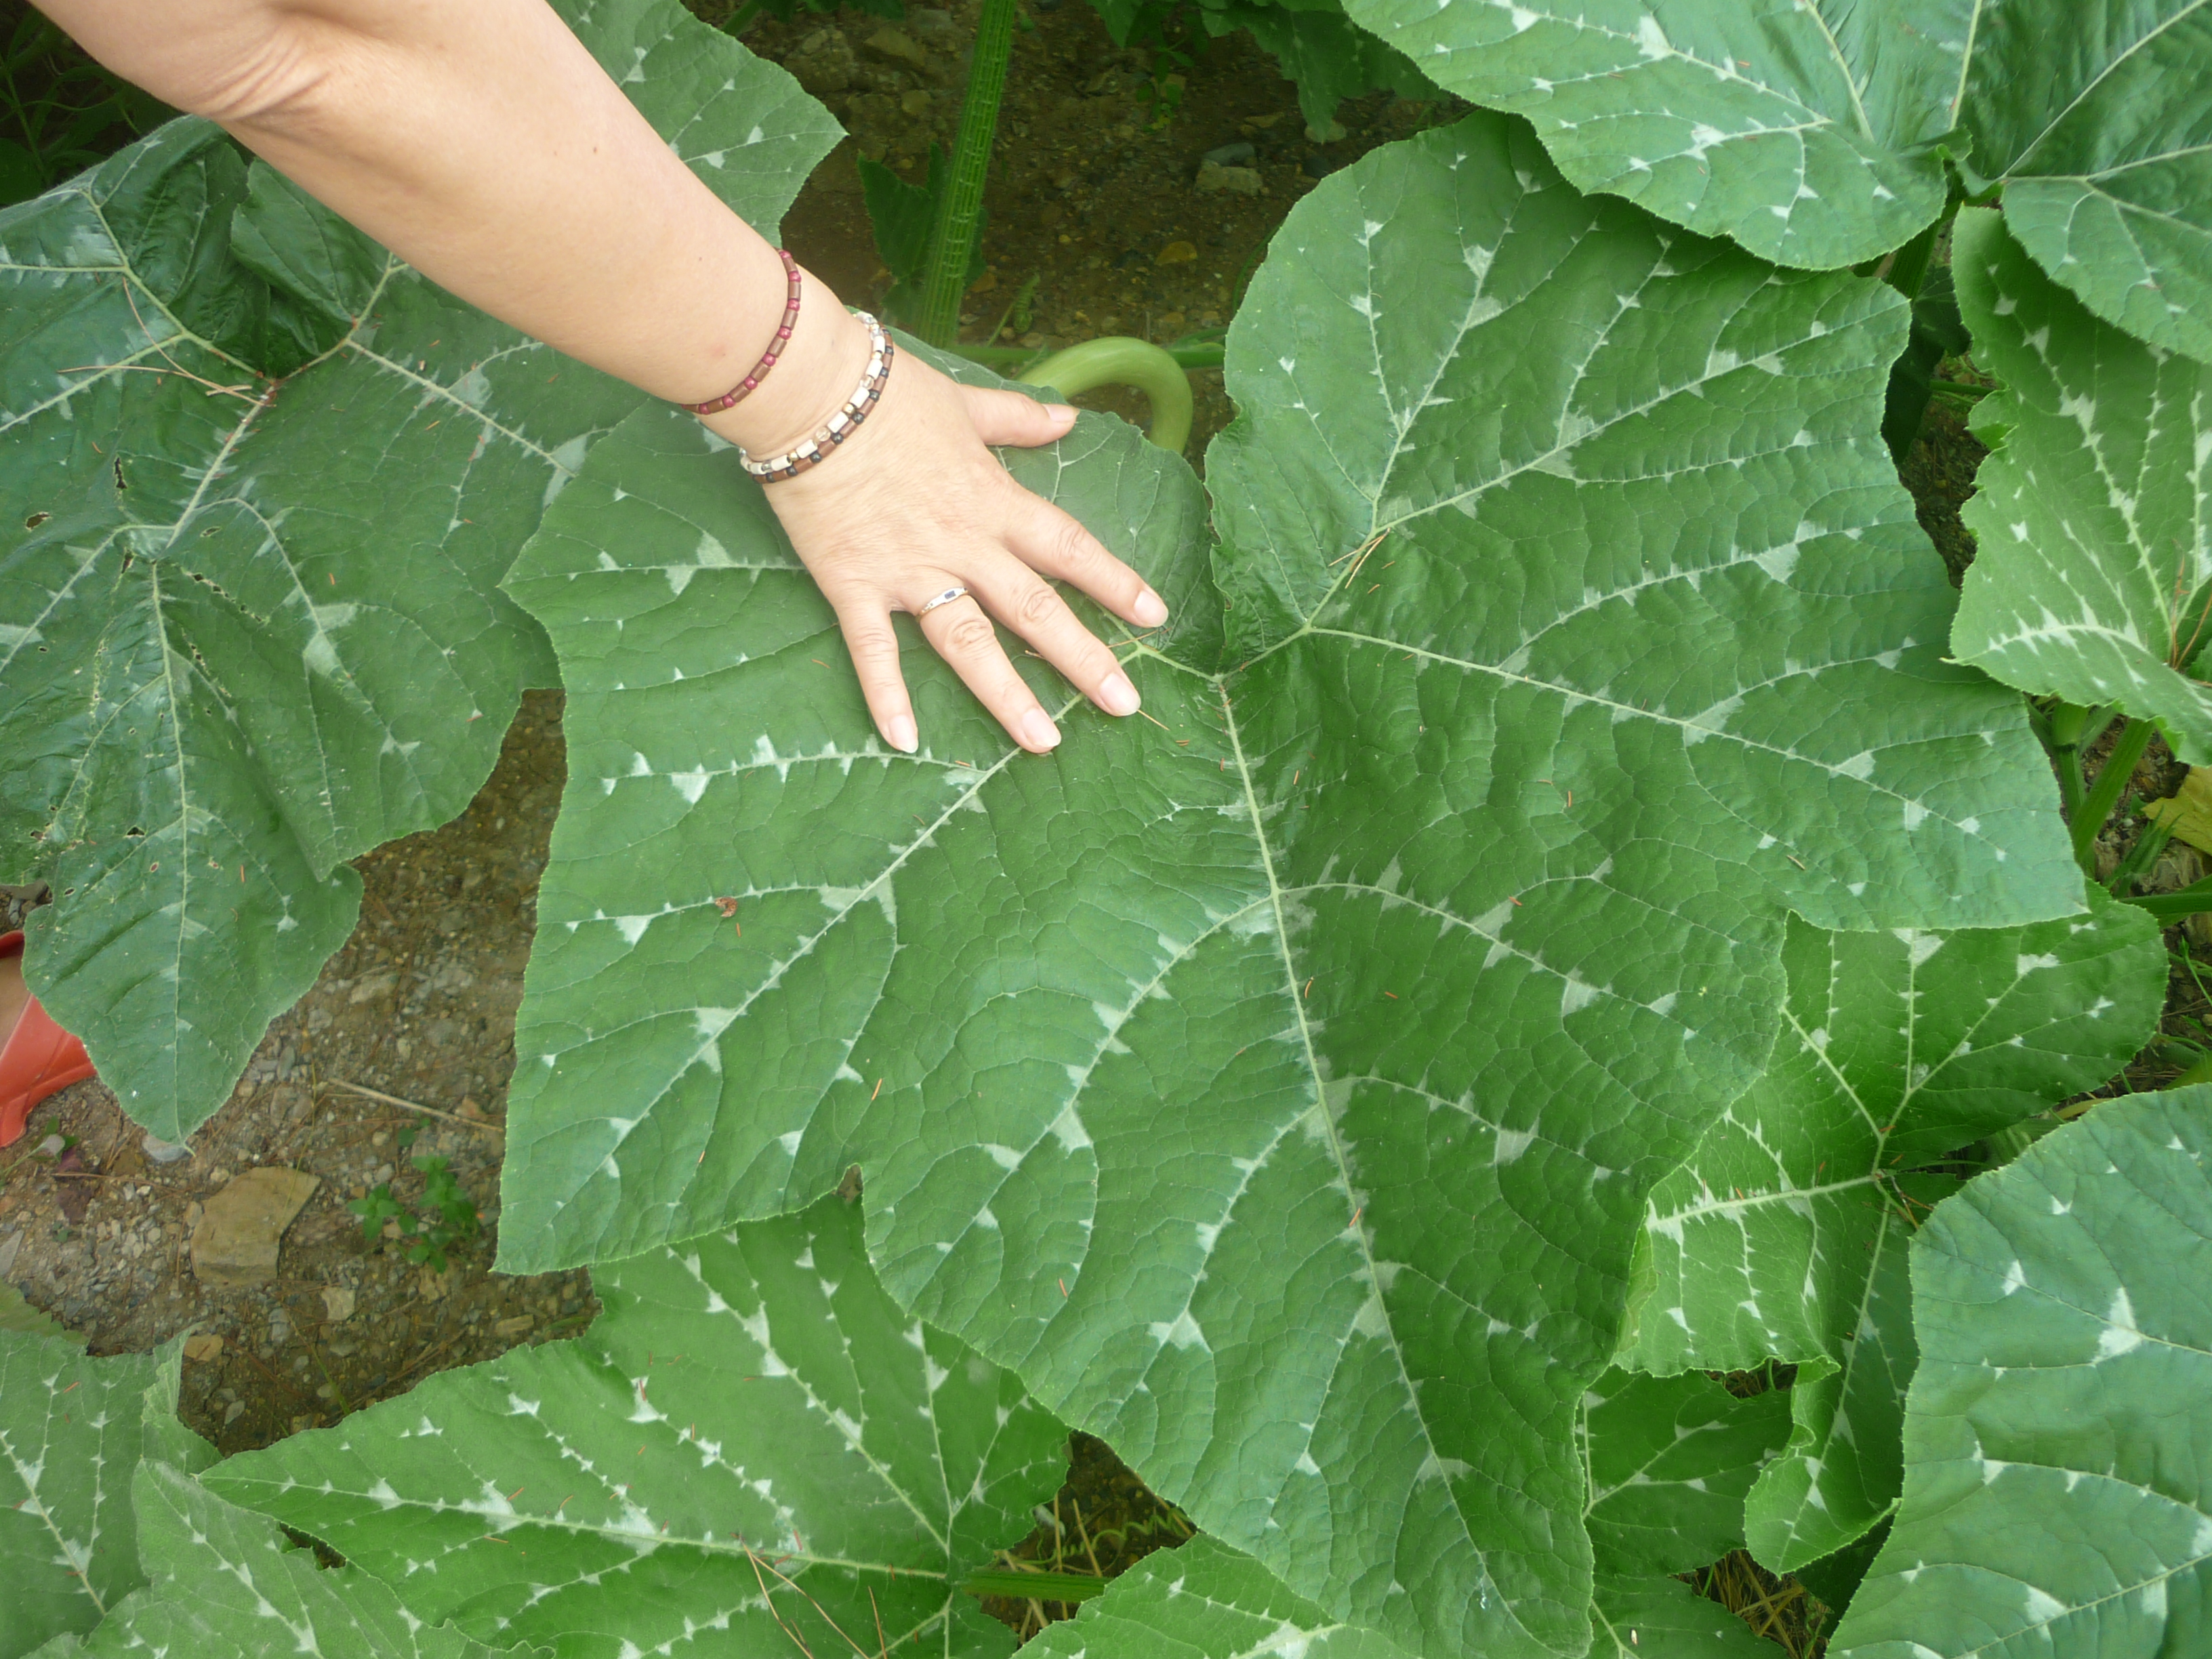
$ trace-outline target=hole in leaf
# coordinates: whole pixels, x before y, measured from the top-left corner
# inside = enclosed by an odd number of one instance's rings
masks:
[[[24,527],[27,530],[35,529],[50,519],[51,514],[43,510],[32,512],[24,521]]]

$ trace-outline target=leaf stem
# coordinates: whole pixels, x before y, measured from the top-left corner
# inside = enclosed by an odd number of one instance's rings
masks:
[[[2144,718],[2127,722],[2116,741],[2094,785],[2088,788],[2079,808],[2071,815],[2070,833],[2077,864],[2094,880],[2095,845],[2097,835],[2118,805],[2155,731],[2155,723]]]
[[[1187,371],[1165,349],[1134,337],[1112,337],[1086,342],[1053,355],[1020,376],[1024,384],[1054,389],[1069,397],[1105,384],[1131,385],[1145,393],[1152,408],[1152,422],[1146,436],[1154,445],[1179,453],[1189,438],[1195,402]]]

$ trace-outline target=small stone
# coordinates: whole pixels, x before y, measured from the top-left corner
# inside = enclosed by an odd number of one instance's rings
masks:
[[[449,1266],[444,1273],[434,1273],[426,1266],[420,1269],[418,1275],[418,1291],[425,1300],[441,1300],[452,1291],[459,1277],[458,1270]]]
[[[203,1333],[188,1337],[183,1346],[184,1357],[188,1361],[202,1364],[210,1363],[220,1357],[225,1346],[224,1338],[218,1334]]]
[[[165,1165],[174,1163],[190,1155],[188,1146],[166,1141],[148,1132],[142,1136],[142,1147],[146,1157],[155,1164]]]
[[[35,1150],[35,1156],[44,1158],[58,1158],[65,1148],[67,1143],[63,1136],[58,1133],[50,1133],[39,1145]]]
[[[495,1326],[495,1332],[502,1338],[512,1339],[525,1335],[532,1328],[534,1322],[531,1315],[522,1314],[499,1320]]]
[[[356,1292],[344,1285],[326,1285],[320,1291],[327,1320],[334,1323],[341,1323],[351,1318],[356,1310]]]
[[[379,1130],[371,1136],[371,1146],[380,1147],[387,1144],[390,1137],[386,1131]]]
[[[398,1222],[395,1219],[389,1219],[385,1222],[380,1237],[386,1241],[396,1241],[402,1236]]]
[[[1305,129],[1306,137],[1313,143],[1324,144],[1340,142],[1346,137],[1346,130],[1340,123],[1333,119],[1323,127],[1317,128],[1309,122]]]
[[[1256,154],[1255,144],[1247,141],[1237,141],[1216,148],[1205,153],[1201,163],[1224,167],[1230,167],[1248,165],[1255,160]]]
[[[457,1109],[457,1115],[472,1121],[481,1121],[487,1116],[483,1109],[472,1097],[464,1097]]]
[[[280,1315],[270,1318],[268,1323],[266,1333],[269,1342],[273,1346],[281,1347],[289,1341],[292,1332],[289,1321]]]
[[[877,56],[920,70],[927,66],[927,56],[923,48],[901,30],[885,26],[872,33],[865,43],[865,49]]]
[[[313,1413],[301,1413],[292,1417],[290,1420],[290,1431],[295,1434],[304,1432],[314,1427],[316,1419]]]
[[[227,1426],[235,1422],[245,1412],[246,1408],[245,1401],[234,1399],[226,1408],[222,1419],[223,1425]]]
[[[341,1338],[331,1340],[325,1346],[325,1351],[331,1357],[342,1359],[350,1357],[358,1351],[358,1345],[351,1340]]]
[[[326,1401],[333,1401],[337,1398],[337,1391],[335,1385],[330,1382],[325,1382],[317,1388],[315,1391],[316,1397]]]
[[[1156,256],[1155,264],[1163,266],[1194,262],[1198,257],[1196,247],[1188,240],[1178,240],[1167,244]]]
[[[356,984],[348,999],[350,1004],[359,1005],[390,994],[396,987],[397,976],[389,971],[365,976]]]
[[[1264,179],[1256,169],[1240,167],[1224,167],[1207,161],[1199,170],[1195,181],[1195,188],[1202,193],[1228,193],[1246,196],[1259,196],[1264,192]]]
[[[917,88],[908,91],[900,96],[900,107],[902,113],[911,118],[921,118],[927,116],[933,104],[933,96],[928,90]]]
[[[371,1176],[372,1185],[380,1185],[387,1183],[392,1179],[395,1173],[394,1166],[388,1162],[379,1165]]]
[[[191,1236],[191,1260],[195,1276],[210,1285],[229,1287],[252,1285],[275,1276],[282,1235],[320,1184],[319,1178],[301,1170],[266,1165],[246,1171],[224,1185],[207,1203]]]

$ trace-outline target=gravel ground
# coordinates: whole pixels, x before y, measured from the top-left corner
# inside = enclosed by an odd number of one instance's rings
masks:
[[[494,774],[466,814],[436,832],[403,839],[357,862],[366,883],[362,924],[301,1004],[274,1024],[229,1102],[191,1139],[185,1157],[157,1163],[103,1084],[89,1079],[51,1098],[0,1162],[0,1272],[100,1353],[144,1350],[185,1330],[200,1334],[185,1368],[185,1419],[228,1452],[259,1445],[405,1389],[431,1372],[580,1328],[594,1308],[584,1273],[517,1279],[489,1273],[496,1224],[501,1128],[534,897],[563,770],[556,696],[538,692],[528,698]],[[234,1175],[258,1165],[302,1170],[322,1183],[285,1234],[276,1278],[250,1289],[214,1288],[193,1273],[189,1242],[204,1203]],[[420,1200],[424,1182],[411,1159],[442,1156],[479,1209],[483,1232],[451,1251],[443,1276],[404,1260],[405,1242],[365,1242],[347,1201],[386,1182],[402,1202]],[[436,1118],[349,1093],[340,1083],[365,1086],[447,1113]],[[60,1159],[38,1153],[52,1136],[74,1143]]]

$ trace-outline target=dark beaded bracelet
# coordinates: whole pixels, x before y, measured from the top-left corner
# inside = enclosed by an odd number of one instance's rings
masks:
[[[785,267],[788,281],[787,305],[785,314],[767,351],[750,372],[728,392],[703,403],[678,404],[690,412],[704,416],[734,406],[753,391],[773,368],[791,337],[799,313],[802,281],[794,260],[787,250],[778,249],[777,252]]]

